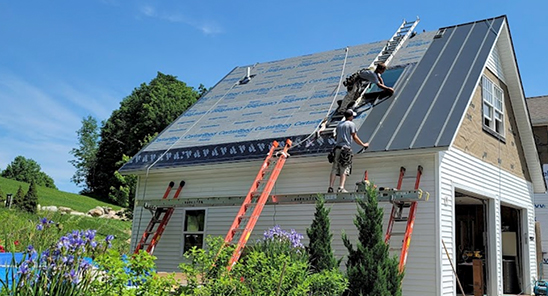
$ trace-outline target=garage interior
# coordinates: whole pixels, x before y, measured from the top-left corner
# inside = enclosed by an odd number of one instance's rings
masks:
[[[488,224],[488,200],[457,192],[455,196],[456,234],[456,243],[457,251],[456,264],[457,276],[466,295],[487,295],[487,282],[490,276],[488,272],[489,252],[489,235],[496,235],[489,230],[494,226]],[[518,294],[522,291],[523,283],[523,275],[521,257],[520,241],[521,233],[520,222],[520,211],[514,208],[506,206],[500,206],[501,219],[503,279],[503,293],[508,294]]]

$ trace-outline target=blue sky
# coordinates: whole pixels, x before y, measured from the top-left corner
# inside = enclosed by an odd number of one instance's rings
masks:
[[[4,169],[18,154],[36,160],[62,191],[77,192],[81,190],[69,181],[75,169],[67,162],[73,158],[68,152],[77,145],[76,131],[80,128],[82,118],[89,115],[104,121],[136,87],[153,79],[158,71],[175,76],[196,89],[200,83],[210,88],[235,67],[281,59],[389,39],[404,19],[422,19],[415,31],[420,32],[507,14],[526,97],[548,95],[547,75],[543,74],[548,66],[545,14],[548,9],[548,0],[527,1],[356,1],[288,1],[284,0],[272,1],[134,1],[130,0],[42,1],[0,1],[0,169]]]

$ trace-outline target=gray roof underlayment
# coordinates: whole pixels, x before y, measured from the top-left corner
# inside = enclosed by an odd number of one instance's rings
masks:
[[[347,90],[342,84],[345,78],[362,68],[367,68],[383,47],[387,40],[297,57],[235,68],[198,101],[119,170],[123,172],[143,171],[147,169],[183,166],[196,164],[264,158],[273,139],[282,143],[289,137],[296,145],[291,150],[291,155],[312,155],[329,151],[333,147],[334,139],[312,136],[322,120],[334,112],[337,106],[334,102],[343,98]],[[358,137],[371,144],[366,153],[385,151],[396,151],[421,148],[448,147],[452,142],[505,18],[500,17],[443,28],[437,31],[421,33],[407,40],[393,58],[385,75],[386,84],[395,86],[395,95],[375,105],[358,109],[358,115],[354,120],[358,128]],[[249,68],[252,78],[247,84],[237,84],[246,74]],[[389,70],[402,74],[394,81],[390,81]]]

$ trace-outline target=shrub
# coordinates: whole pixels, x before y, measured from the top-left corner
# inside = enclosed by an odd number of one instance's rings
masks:
[[[22,186],[20,185],[14,197],[13,198],[13,206],[17,209],[23,210],[24,196],[24,194]]]
[[[156,296],[171,295],[171,291],[176,282],[172,276],[165,278],[159,277],[155,271],[155,257],[142,250],[137,254],[130,257],[122,256],[118,251],[112,250],[108,250],[107,252],[100,255],[95,260],[99,272],[98,280],[92,282],[92,287],[93,295],[117,296],[120,295],[145,295]]]
[[[34,181],[32,181],[29,187],[29,189],[24,198],[21,207],[23,210],[29,213],[36,214],[37,210],[38,200],[38,195],[36,185]]]
[[[373,185],[369,185],[366,191],[367,201],[363,199],[357,199],[358,209],[354,223],[358,230],[358,240],[355,250],[348,238],[343,232],[343,242],[348,250],[347,273],[349,284],[349,288],[348,295],[357,295],[386,296],[401,295],[401,282],[403,275],[398,272],[398,262],[397,258],[389,256],[388,248],[383,239],[382,226],[383,210],[378,208],[377,193]]]
[[[313,221],[309,229],[307,229],[307,234],[309,238],[309,245],[307,249],[309,257],[309,263],[313,272],[320,272],[324,270],[331,270],[339,267],[340,262],[334,256],[331,245],[332,241],[332,234],[330,230],[330,222],[329,217],[330,209],[325,208],[325,202],[324,197],[320,195],[316,202],[316,208]]]

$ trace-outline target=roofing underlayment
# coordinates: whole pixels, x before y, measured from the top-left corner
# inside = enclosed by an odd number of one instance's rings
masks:
[[[291,155],[308,155],[328,152],[334,144],[333,139],[312,136],[321,121],[337,108],[336,100],[341,100],[347,92],[341,82],[348,76],[362,68],[368,67],[388,41],[379,42],[349,47],[320,53],[235,68],[194,105],[183,114],[120,170],[125,172],[146,170],[152,166],[156,168],[181,166],[195,164],[264,158],[273,139],[283,143],[288,137],[297,145],[291,149]],[[371,143],[366,153],[420,148],[447,147],[451,144],[505,18],[501,17],[443,28],[437,31],[421,33],[407,40],[395,55],[383,77],[386,84],[395,88],[395,95],[373,107],[367,106],[358,110],[358,115],[354,120],[358,128],[358,135],[364,141]],[[238,84],[247,74],[248,68],[252,77],[246,84]]]

